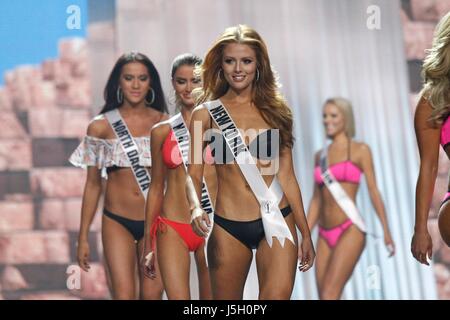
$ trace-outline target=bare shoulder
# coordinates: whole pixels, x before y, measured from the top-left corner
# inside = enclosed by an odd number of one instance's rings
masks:
[[[356,161],[361,160],[370,159],[371,157],[371,151],[370,146],[366,143],[360,141],[356,141],[352,140],[351,149],[352,156]]]
[[[168,119],[157,123],[152,127],[151,132],[151,136],[152,140],[155,139],[161,139],[165,138],[170,131],[171,127]]]
[[[430,100],[426,96],[422,95],[418,101],[417,104],[416,108],[416,112],[427,112],[431,113],[433,108],[432,107]]]
[[[90,136],[102,139],[106,138],[110,129],[109,123],[103,115],[99,115],[92,119],[88,126],[87,131],[87,135]]]
[[[356,151],[365,151],[370,150],[370,148],[368,144],[364,142],[360,141],[352,140],[352,142],[351,147]]]
[[[429,99],[424,96],[422,96],[418,101],[414,115],[414,120],[415,128],[418,129],[426,129],[433,128],[432,124],[429,120],[432,114],[433,110],[433,108]],[[438,124],[435,128],[435,129],[439,127],[439,125]]]
[[[205,105],[202,104],[196,107],[195,107],[192,113],[192,119],[203,121],[208,121],[210,116],[208,110]]]

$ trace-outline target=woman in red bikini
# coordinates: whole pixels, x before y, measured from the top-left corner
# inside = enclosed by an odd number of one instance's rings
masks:
[[[211,299],[211,293],[208,270],[205,255],[205,239],[195,234],[192,230],[190,223],[190,210],[185,191],[186,169],[181,150],[182,146],[189,146],[189,140],[188,131],[194,100],[191,93],[193,89],[201,85],[200,79],[194,76],[193,72],[195,65],[201,64],[201,58],[191,54],[184,54],[175,58],[172,67],[172,83],[175,90],[177,103],[180,113],[168,120],[160,123],[152,129],[151,138],[152,170],[152,177],[146,211],[146,229],[150,234],[146,239],[146,255],[150,252],[157,252],[159,266],[165,290],[169,300],[176,299],[187,300],[191,299],[189,281],[190,270],[190,253],[194,251],[199,281],[200,299]],[[154,277],[155,271],[153,257],[145,268],[147,276]],[[212,179],[215,174],[209,174],[206,178],[210,191],[214,194]],[[211,163],[212,159],[211,154],[206,153],[206,162]],[[180,124],[186,129],[180,130]],[[167,189],[164,194],[165,184]]]
[[[450,156],[450,123],[449,119],[450,111],[449,107],[450,101],[450,62],[449,58],[450,52],[450,12],[441,19],[436,29],[433,45],[424,62],[422,74],[424,81],[424,87],[415,114],[415,128],[420,156],[420,170],[416,190],[416,212],[414,234],[411,245],[412,254],[420,263],[429,265],[427,258],[432,259],[432,241],[428,231],[427,224],[429,210],[437,173],[440,143],[449,158]],[[450,246],[450,193],[450,180],[448,190],[440,207],[438,224],[442,238],[446,244]]]
[[[384,207],[376,182],[371,152],[366,144],[358,142],[352,140],[354,133],[354,120],[351,104],[348,100],[341,98],[334,98],[326,100],[323,111],[323,121],[327,137],[332,141],[325,153],[321,151],[317,152],[315,158],[316,166],[314,172],[315,183],[313,197],[308,212],[308,223],[312,229],[317,222],[319,226],[319,237],[317,245],[316,280],[320,299],[339,299],[346,283],[350,277],[357,262],[365,246],[365,233],[347,215],[336,201],[329,188],[325,185],[322,172],[324,171],[319,164],[321,160],[328,164],[327,172],[331,173],[351,200],[355,202],[360,180],[361,174],[365,174],[372,202],[383,226],[384,234],[384,240],[390,251],[390,256],[394,255],[395,249],[388,225]]]

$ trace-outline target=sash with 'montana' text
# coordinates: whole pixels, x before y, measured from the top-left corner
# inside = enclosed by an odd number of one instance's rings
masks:
[[[190,134],[181,114],[179,113],[168,120],[171,126],[177,141],[178,147],[182,157],[183,163],[187,173],[187,165],[189,156],[189,152]],[[203,178],[202,188],[201,195],[201,205],[203,210],[208,214],[213,213],[213,207],[205,179]]]

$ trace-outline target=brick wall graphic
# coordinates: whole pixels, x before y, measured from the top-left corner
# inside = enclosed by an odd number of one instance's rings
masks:
[[[414,112],[418,100],[422,82],[420,75],[423,60],[426,54],[425,49],[430,48],[432,43],[434,29],[439,20],[450,10],[450,0],[402,0],[403,9],[401,13],[404,33],[404,40],[410,79],[410,100],[411,112]],[[439,232],[437,220],[439,207],[443,197],[447,190],[448,180],[448,175],[450,168],[450,164],[445,153],[440,149],[439,170],[437,179],[430,213],[429,228],[433,241],[434,266],[433,267],[436,278],[438,291],[438,295],[440,299],[450,299],[450,250],[441,239]]]
[[[59,58],[47,60],[36,66],[21,65],[5,74],[5,86],[0,88],[0,120],[3,125],[0,135],[0,299],[109,299],[102,259],[100,231],[101,215],[97,213],[90,236],[92,269],[86,274],[76,267],[76,242],[80,218],[81,199],[85,177],[84,170],[72,167],[67,160],[84,134],[92,114],[92,99],[87,44],[84,39],[62,39],[59,44]]]

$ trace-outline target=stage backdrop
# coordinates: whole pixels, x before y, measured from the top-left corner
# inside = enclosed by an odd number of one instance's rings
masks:
[[[450,297],[449,252],[439,240],[434,219],[430,225],[439,254],[435,257],[439,263],[433,267],[423,267],[414,261],[409,250],[414,218],[414,191],[418,168],[418,156],[412,124],[413,107],[419,87],[418,73],[425,48],[431,44],[432,31],[438,19],[448,10],[450,1],[344,0],[335,1],[319,0],[237,0],[221,1],[199,0],[95,0],[64,2],[64,6],[56,11],[65,21],[52,27],[66,29],[67,9],[73,2],[79,5],[83,23],[77,33],[66,32],[53,41],[54,51],[41,58],[42,50],[35,51],[37,57],[3,67],[4,79],[0,92],[1,119],[9,128],[0,132],[0,298],[11,299],[81,298],[88,299],[108,299],[107,280],[103,270],[99,211],[90,234],[92,270],[82,274],[80,287],[68,280],[77,275],[75,248],[85,174],[83,170],[70,167],[67,158],[83,136],[90,118],[100,111],[104,84],[115,61],[122,52],[138,50],[148,55],[158,68],[168,100],[173,101],[170,79],[170,65],[175,55],[190,51],[202,56],[225,28],[239,23],[250,25],[260,33],[267,43],[273,67],[278,71],[283,92],[294,113],[296,143],[294,148],[296,173],[302,189],[305,209],[309,206],[313,187],[313,154],[325,144],[321,118],[324,99],[337,95],[349,98],[354,104],[356,123],[356,139],[367,143],[372,148],[378,184],[386,206],[389,221],[397,248],[397,255],[389,260],[382,240],[369,237],[365,251],[344,293],[344,299],[429,299]],[[314,275],[313,270],[297,277],[292,299],[317,299]],[[383,235],[363,180],[358,205],[372,232]],[[257,298],[257,280],[254,264],[246,285],[245,298]],[[193,298],[197,297],[196,278],[192,275]],[[445,190],[436,191],[436,203]],[[34,1],[24,0],[22,5],[32,6]],[[0,54],[1,62],[6,55],[4,47]],[[43,24],[36,23],[33,27],[39,31]],[[9,16],[19,15],[16,9]],[[25,20],[17,17],[12,22]],[[33,12],[41,10],[38,4]],[[314,242],[318,233],[314,230]]]

